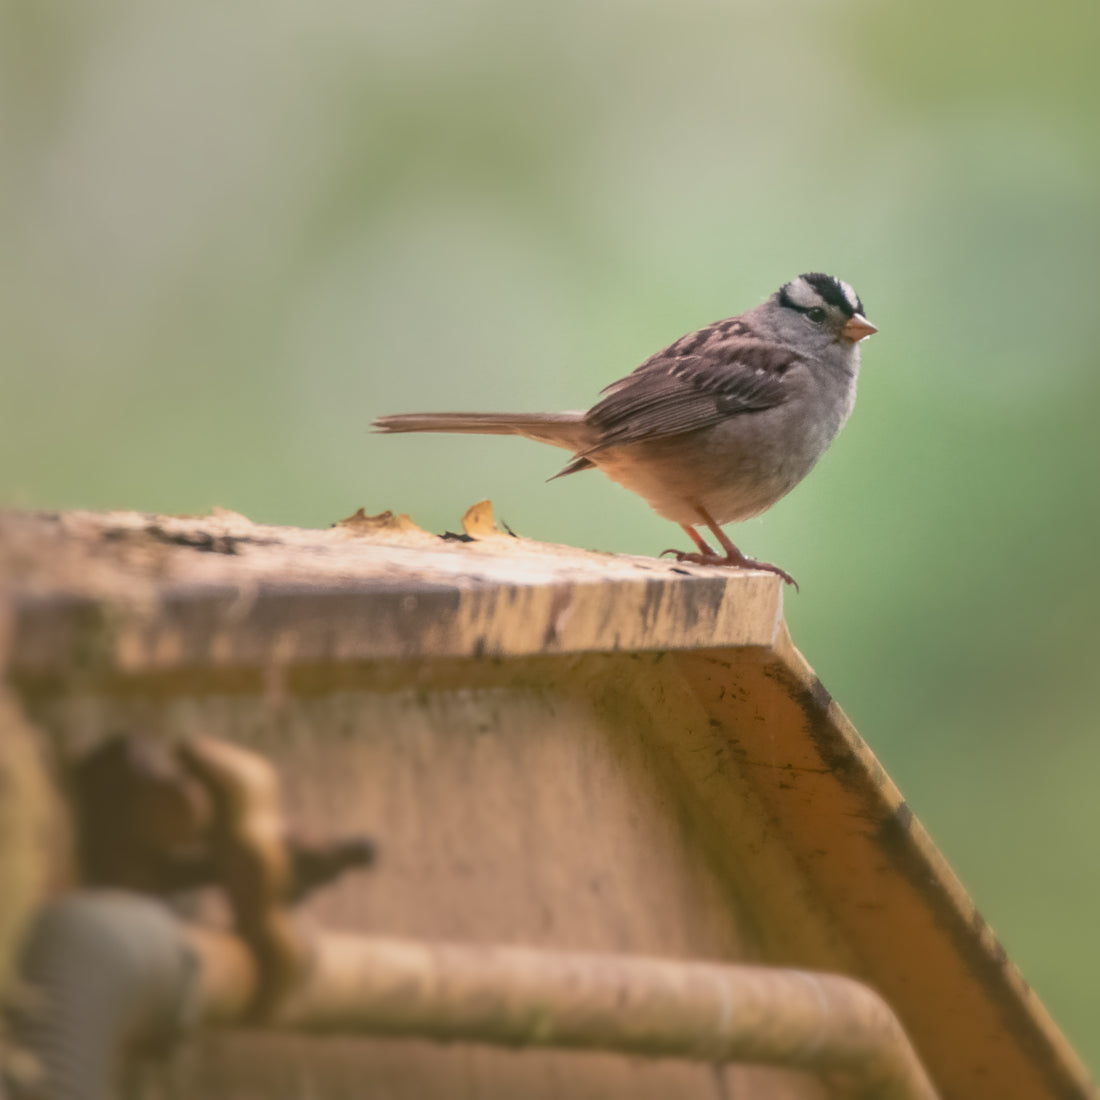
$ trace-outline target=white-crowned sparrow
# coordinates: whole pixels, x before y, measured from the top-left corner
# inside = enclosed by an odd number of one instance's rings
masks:
[[[587,412],[532,414],[486,413],[423,413],[380,417],[372,425],[378,432],[443,432],[520,435],[570,450],[574,457],[555,477],[595,467],[644,498],[657,513],[681,525],[699,552],[668,551],[682,561],[766,569],[794,582],[781,568],[744,557],[720,527],[762,513],[792,489],[811,470],[853,410],[860,359],[859,341],[878,330],[865,318],[862,303],[850,285],[822,273],[806,273],[788,283],[759,306],[686,335],[607,388],[599,402]],[[695,528],[707,527],[725,552],[715,553]]]

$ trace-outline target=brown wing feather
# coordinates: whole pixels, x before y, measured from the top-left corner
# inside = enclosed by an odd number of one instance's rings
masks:
[[[596,443],[577,453],[581,459],[604,448],[669,436],[712,426],[729,417],[775,407],[785,399],[784,374],[801,358],[791,347],[748,337],[738,321],[719,322],[684,338],[649,359],[629,375],[606,388],[602,400],[587,413],[585,420],[596,432]]]

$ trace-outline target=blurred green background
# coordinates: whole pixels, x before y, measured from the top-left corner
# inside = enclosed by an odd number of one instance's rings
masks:
[[[0,8],[0,327],[4,345],[0,415],[0,498],[9,505],[201,512],[220,504],[260,521],[323,526],[357,509],[407,511],[428,529],[454,528],[465,506],[486,496],[517,533],[590,547],[651,554],[683,538],[629,494],[594,474],[546,484],[562,456],[522,440],[369,436],[370,416],[413,409],[574,409],[679,334],[752,305],[802,270],[825,269],[855,284],[881,333],[865,344],[861,398],[852,422],[811,478],[769,514],[732,532],[747,552],[784,564],[803,584],[787,605],[793,635],[910,799],[1017,961],[1083,1055],[1099,1068],[1100,752],[1095,703],[1100,375],[1095,344],[1100,280],[1100,4],[1059,0],[1045,4],[665,0],[514,3],[504,0],[152,2],[27,0]]]

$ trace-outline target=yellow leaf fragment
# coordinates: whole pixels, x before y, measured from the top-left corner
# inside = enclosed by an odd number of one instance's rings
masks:
[[[397,514],[390,510],[374,515],[367,515],[361,506],[354,514],[338,521],[334,526],[346,529],[353,533],[363,535],[384,532],[422,532],[421,528],[416,525],[407,514]]]
[[[472,505],[464,514],[461,521],[463,532],[470,537],[477,539],[503,535],[496,526],[493,515],[492,504],[490,500],[485,500]]]

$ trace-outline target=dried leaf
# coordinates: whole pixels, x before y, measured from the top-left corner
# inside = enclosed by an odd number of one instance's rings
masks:
[[[498,537],[503,534],[495,525],[491,501],[484,500],[468,508],[462,518],[461,523],[464,533],[472,538],[478,539],[490,537]]]
[[[407,514],[396,514],[390,509],[376,515],[367,515],[361,506],[353,515],[338,521],[333,526],[350,530],[354,534],[369,534],[381,532],[422,532]]]

